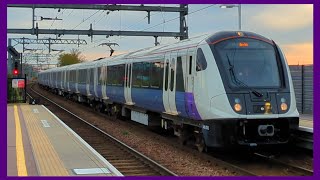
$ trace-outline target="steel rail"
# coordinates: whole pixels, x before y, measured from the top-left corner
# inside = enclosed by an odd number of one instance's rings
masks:
[[[288,167],[298,172],[298,171],[302,173],[303,174],[310,176],[314,175],[313,174],[313,170],[307,169],[306,168],[297,166],[283,162],[274,158],[270,156],[259,153],[254,153],[254,155],[272,162],[280,165]]]

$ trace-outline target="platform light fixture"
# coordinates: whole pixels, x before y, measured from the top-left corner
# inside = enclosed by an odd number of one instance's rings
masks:
[[[236,5],[230,4],[223,4],[219,6],[221,7],[219,8],[231,8],[238,7],[238,16],[239,30],[241,30],[241,4]]]

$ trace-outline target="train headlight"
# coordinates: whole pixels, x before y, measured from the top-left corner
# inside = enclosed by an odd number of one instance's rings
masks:
[[[236,111],[238,112],[242,110],[242,108],[241,104],[237,103],[234,105],[235,112]]]
[[[240,99],[239,98],[235,98],[235,103],[238,104],[240,103]]]
[[[282,102],[280,107],[281,107],[282,112],[283,111],[286,111],[288,109],[288,105],[284,102]]]

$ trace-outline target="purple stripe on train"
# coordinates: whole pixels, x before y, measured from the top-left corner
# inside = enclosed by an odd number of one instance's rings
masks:
[[[186,109],[186,110],[188,114],[189,118],[197,120],[202,120],[197,110],[195,102],[193,93],[187,92],[185,92]]]

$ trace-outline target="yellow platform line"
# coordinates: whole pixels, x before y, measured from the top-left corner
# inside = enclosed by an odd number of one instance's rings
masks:
[[[22,135],[20,121],[18,112],[17,105],[14,105],[14,115],[16,131],[16,150],[17,168],[18,176],[28,176],[27,171],[25,159],[24,148],[22,139]]]
[[[21,106],[22,109],[24,113],[26,124],[34,154],[36,162],[38,166],[39,175],[44,176],[65,176],[69,175],[68,171],[65,168],[62,161],[57,153],[54,148],[49,139],[49,138],[44,131],[41,126],[40,119],[32,113],[31,109],[25,106]]]

